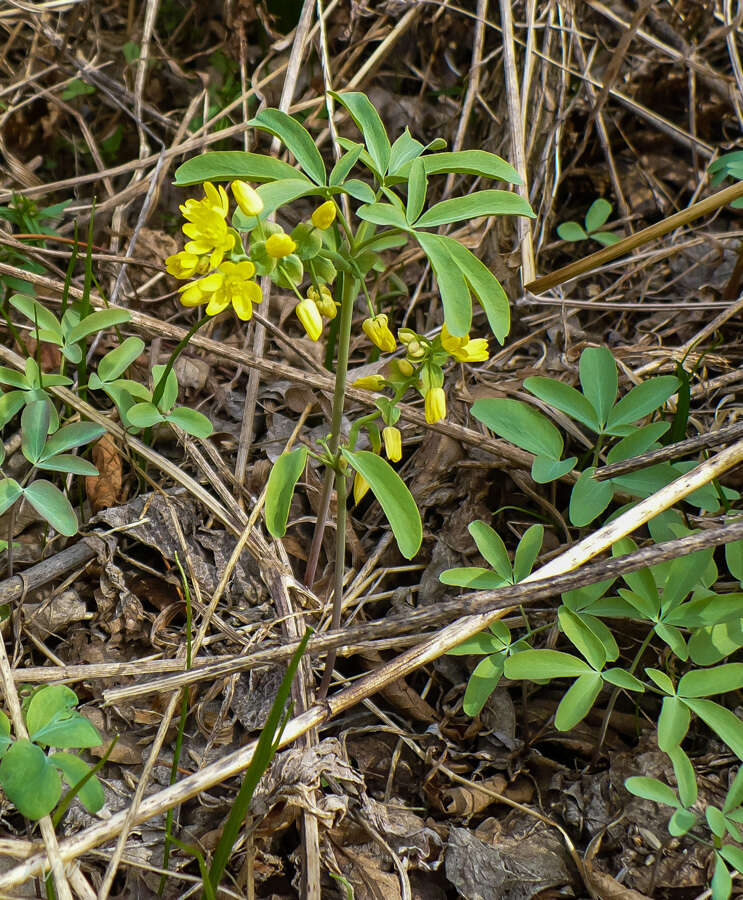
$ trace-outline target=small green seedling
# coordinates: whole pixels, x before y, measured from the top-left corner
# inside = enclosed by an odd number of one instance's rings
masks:
[[[710,184],[714,187],[720,185],[727,177],[737,181],[743,180],[743,151],[733,151],[720,157],[709,166]],[[743,208],[743,197],[731,202],[730,207],[738,209]]]
[[[30,819],[37,820],[49,814],[60,800],[63,780],[71,789],[80,786],[77,795],[81,803],[92,814],[101,809],[105,801],[102,786],[87,764],[77,755],[63,751],[101,746],[102,739],[93,725],[75,709],[79,699],[71,689],[63,685],[43,686],[33,694],[24,710],[24,718],[29,737],[14,740],[11,736],[11,725],[7,716],[0,711],[0,786],[20,813]],[[48,748],[59,748],[54,753],[48,753]]]
[[[600,198],[592,203],[587,212],[584,219],[585,227],[575,221],[567,221],[557,226],[557,233],[563,241],[577,242],[589,239],[595,240],[604,246],[609,246],[618,242],[622,237],[611,232],[599,230],[606,222],[611,214],[613,207],[607,200]]]

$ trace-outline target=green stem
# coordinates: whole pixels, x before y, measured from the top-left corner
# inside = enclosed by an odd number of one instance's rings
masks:
[[[164,371],[153,392],[152,403],[157,407],[162,397],[168,377],[177,358],[190,341],[191,337],[212,317],[206,314],[195,323],[175,348],[171,354]]]

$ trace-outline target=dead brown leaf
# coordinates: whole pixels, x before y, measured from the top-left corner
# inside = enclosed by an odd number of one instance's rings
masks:
[[[86,492],[94,513],[117,505],[120,498],[122,486],[122,461],[112,437],[106,434],[97,441],[92,450],[93,461],[99,472],[99,476],[87,476],[85,480]]]

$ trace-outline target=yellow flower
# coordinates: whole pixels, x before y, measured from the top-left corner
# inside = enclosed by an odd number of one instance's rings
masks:
[[[205,182],[203,186],[205,192],[205,196],[200,202],[190,197],[180,208],[182,212],[187,219],[191,218],[191,214],[197,215],[202,212],[213,211],[218,213],[223,218],[227,217],[229,210],[229,202],[225,189],[220,185],[216,187],[210,182]]]
[[[206,274],[209,266],[209,259],[205,256],[200,256],[183,250],[165,259],[167,273],[179,279],[187,279],[192,277],[197,274]]]
[[[277,233],[269,236],[265,243],[266,252],[272,257],[276,259],[280,259],[293,253],[297,246],[293,239],[288,235],[284,233]]]
[[[412,376],[415,370],[411,363],[407,360],[397,360],[397,369],[401,376],[408,378]]]
[[[221,185],[216,188],[209,181],[204,184],[205,196],[200,202],[190,197],[180,208],[187,221],[182,230],[191,240],[185,246],[185,252],[198,256],[209,255],[207,270],[217,268],[223,260],[225,254],[230,252],[236,245],[236,233],[229,228],[226,219],[229,209],[227,194]]]
[[[399,462],[402,457],[401,433],[398,428],[392,426],[388,426],[383,429],[382,436],[384,441],[386,457],[392,462]]]
[[[478,339],[470,340],[469,335],[462,337],[456,337],[450,334],[444,323],[441,334],[441,343],[443,347],[452,357],[461,362],[479,362],[488,360],[488,344],[486,339]]]
[[[446,396],[442,387],[433,387],[426,393],[424,406],[426,422],[429,424],[433,424],[446,417]]]
[[[254,217],[259,215],[264,207],[263,201],[254,188],[242,181],[233,181],[230,186],[238,206],[242,213],[249,217]]]
[[[247,260],[236,263],[227,260],[219,266],[218,270],[201,279],[181,288],[181,303],[188,307],[198,306],[207,303],[206,314],[212,316],[217,315],[231,305],[240,319],[247,321],[252,317],[254,303],[262,302],[262,294],[259,285],[251,279],[256,270],[253,263]]]
[[[322,333],[323,324],[320,312],[314,300],[306,298],[298,303],[295,309],[295,312],[309,337],[314,341],[318,340]]]
[[[331,199],[325,202],[314,211],[311,217],[312,225],[319,229],[324,230],[330,227],[335,220],[337,211],[335,204]]]
[[[323,284],[318,291],[313,285],[307,291],[308,298],[314,301],[321,314],[326,318],[330,320],[335,319],[337,312],[337,306],[332,294],[327,285]]]
[[[370,487],[369,483],[366,480],[359,472],[356,472],[353,485],[353,491],[354,503],[358,504],[368,491]]]
[[[426,349],[418,340],[414,339],[407,344],[407,354],[410,359],[417,360],[422,359],[426,353]]]
[[[385,387],[386,379],[380,375],[371,375],[357,378],[353,383],[353,387],[358,389],[374,391],[380,391]]]
[[[384,314],[380,314],[373,317],[365,319],[362,325],[364,331],[374,345],[384,352],[394,352],[396,345],[395,339],[392,333],[388,327],[388,317]]]

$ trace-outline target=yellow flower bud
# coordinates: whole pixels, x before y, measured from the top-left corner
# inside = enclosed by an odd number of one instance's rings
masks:
[[[293,239],[288,235],[284,233],[277,233],[269,236],[265,243],[266,252],[273,258],[280,259],[293,253],[297,246]]]
[[[335,220],[337,211],[335,204],[331,199],[325,202],[314,211],[311,217],[312,225],[319,229],[324,230],[330,227]]]
[[[411,341],[419,339],[416,332],[408,328],[402,328],[398,330],[398,338],[401,343],[407,346]]]
[[[424,406],[426,422],[429,424],[433,424],[446,417],[446,396],[442,387],[433,387],[426,393]]]
[[[362,327],[364,331],[374,345],[384,352],[392,353],[396,348],[396,344],[394,336],[388,327],[388,318],[384,313],[364,320]]]
[[[358,504],[368,491],[370,486],[364,477],[357,471],[354,478],[353,489],[354,503]]]
[[[320,286],[319,292],[314,286],[309,288],[307,294],[309,299],[313,300],[316,304],[321,314],[326,318],[331,320],[335,318],[337,313],[337,306],[330,290],[325,284]]]
[[[412,364],[408,360],[402,359],[397,361],[397,369],[401,376],[408,378],[412,376],[415,370]]]
[[[384,441],[386,457],[392,462],[399,462],[402,457],[401,433],[398,428],[392,426],[388,426],[383,429],[382,436]]]
[[[372,375],[360,377],[353,382],[353,387],[358,389],[374,391],[380,391],[386,386],[386,379],[380,375]]]
[[[409,342],[407,346],[407,354],[410,359],[418,360],[424,357],[426,352],[425,348],[418,340],[414,339]]]
[[[308,335],[313,341],[317,341],[322,333],[323,324],[321,315],[315,302],[308,297],[299,302],[295,310],[296,314]]]
[[[231,189],[239,208],[243,214],[249,217],[254,217],[259,215],[264,207],[263,201],[256,191],[249,185],[242,181],[235,181],[231,183]]]

